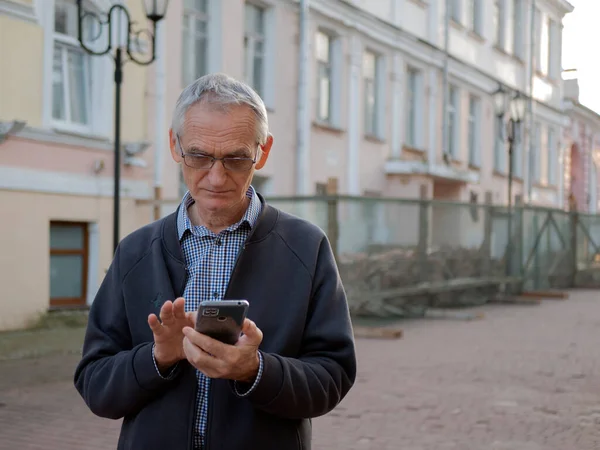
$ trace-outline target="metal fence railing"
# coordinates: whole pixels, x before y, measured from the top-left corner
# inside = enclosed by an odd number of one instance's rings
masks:
[[[513,207],[510,233],[507,206],[412,199],[374,198],[340,196],[295,197],[275,197],[266,199],[271,205],[304,218],[320,226],[329,235],[349,297],[432,283],[450,283],[458,279],[487,279],[495,277],[514,277],[523,280],[518,288],[522,290],[537,290],[575,286],[581,271],[597,269],[600,264],[600,216],[578,214],[562,210],[523,206]],[[464,303],[483,301],[481,295],[468,300],[463,292],[454,295],[451,302]],[[581,283],[588,283],[597,276],[595,271]]]

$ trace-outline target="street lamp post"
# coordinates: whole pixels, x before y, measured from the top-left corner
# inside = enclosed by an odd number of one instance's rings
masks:
[[[82,0],[77,0],[78,18],[78,39],[81,46],[87,53],[97,56],[102,56],[114,52],[113,57],[115,65],[114,76],[115,88],[114,131],[114,194],[113,217],[113,252],[117,248],[119,241],[120,203],[120,124],[121,102],[121,86],[123,78],[123,65],[129,61],[144,66],[151,64],[156,58],[155,48],[156,24],[164,18],[169,0],[143,0],[144,11],[148,20],[152,22],[152,30],[133,30],[133,24],[129,11],[124,5],[119,3],[112,5],[108,12],[101,14],[84,9]],[[140,37],[145,35],[151,43],[151,53],[148,59],[140,59],[134,55],[141,52]],[[106,26],[108,34],[106,47],[97,50],[90,48],[88,44],[100,38]],[[90,30],[85,31],[93,33],[88,40],[84,39],[84,26],[87,22],[94,27]],[[126,32],[124,43],[120,36],[124,28]],[[125,19],[123,24],[121,20],[123,15]],[[116,38],[117,43],[112,42]]]
[[[509,113],[509,118],[506,130],[506,137],[509,143],[508,154],[508,205],[507,209],[508,217],[507,221],[508,237],[507,247],[506,270],[507,275],[511,275],[511,266],[510,261],[512,254],[512,238],[513,234],[512,229],[513,184],[514,148],[515,141],[520,134],[520,125],[523,119],[525,113],[526,101],[525,97],[518,91],[514,94],[508,93],[501,85],[498,90],[494,93],[494,99],[497,117],[503,122],[500,131],[504,137],[504,118],[507,112]]]

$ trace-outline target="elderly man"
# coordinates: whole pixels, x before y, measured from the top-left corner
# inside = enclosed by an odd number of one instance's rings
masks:
[[[122,240],[90,311],[82,359],[75,372],[75,385],[91,410],[99,416],[123,420],[118,449],[290,450],[311,448],[311,419],[329,412],[342,400],[354,383],[356,372],[355,347],[346,299],[329,242],[319,227],[270,207],[251,185],[254,172],[265,165],[274,141],[269,133],[266,110],[261,98],[248,86],[222,74],[205,75],[183,90],[177,102],[170,132],[171,157],[181,165],[188,190],[176,212],[140,229]],[[202,300],[246,299],[250,305],[242,336],[235,345],[228,345],[197,332],[194,328],[197,307]]]

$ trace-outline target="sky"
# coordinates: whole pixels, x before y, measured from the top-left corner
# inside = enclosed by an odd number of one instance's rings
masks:
[[[579,102],[600,114],[600,0],[568,0],[570,4],[574,6],[574,11],[566,15],[563,21],[563,35],[562,64],[563,69],[577,69],[577,77],[579,81],[580,95]]]

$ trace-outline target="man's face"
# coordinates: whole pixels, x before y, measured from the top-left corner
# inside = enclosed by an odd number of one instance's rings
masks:
[[[249,107],[232,105],[225,111],[208,104],[197,103],[188,109],[183,126],[183,132],[178,137],[170,129],[170,143],[172,156],[175,161],[182,164],[183,177],[187,187],[200,209],[217,214],[237,209],[245,200],[246,192],[252,180],[254,171],[261,168],[267,159],[273,140],[270,134],[265,145],[261,147],[262,152],[257,155],[259,147],[255,125],[255,115]],[[239,166],[245,166],[241,171],[224,168],[223,161],[216,160],[210,169],[195,168],[188,165],[197,166],[199,161],[207,158],[197,158],[201,156],[221,158],[227,157],[255,159],[255,165],[251,161],[231,160],[230,168],[234,169]]]

